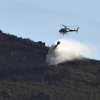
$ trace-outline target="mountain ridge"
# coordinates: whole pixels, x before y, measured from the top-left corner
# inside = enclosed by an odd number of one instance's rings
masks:
[[[0,99],[3,100],[54,100],[67,100],[65,99],[72,100],[99,100],[100,98],[100,61],[88,58],[84,58],[84,60],[77,60],[69,61],[56,65],[49,66],[45,63],[45,59],[49,49],[49,47],[45,46],[45,43],[41,41],[35,42],[29,39],[23,39],[22,37],[18,37],[11,34],[3,33],[3,31],[0,31],[0,82]]]

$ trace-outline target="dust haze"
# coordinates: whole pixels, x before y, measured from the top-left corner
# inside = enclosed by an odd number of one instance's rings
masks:
[[[93,48],[93,46],[85,44],[86,43],[81,43],[74,40],[68,39],[58,39],[60,40],[56,40],[51,46],[48,52],[46,59],[46,63],[48,63],[48,65],[54,65],[65,62],[66,61],[68,61],[78,59],[82,59],[87,56],[87,55],[91,53],[91,51]],[[60,44],[58,45],[57,46],[57,41],[60,41]]]

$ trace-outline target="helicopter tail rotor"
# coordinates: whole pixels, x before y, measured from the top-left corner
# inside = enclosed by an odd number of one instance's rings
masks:
[[[78,33],[79,26],[76,31]]]

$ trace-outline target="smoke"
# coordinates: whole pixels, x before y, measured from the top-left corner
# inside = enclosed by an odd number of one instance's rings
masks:
[[[85,43],[80,43],[74,40],[69,39],[65,40],[67,39],[58,39],[60,40],[56,40],[51,46],[48,52],[46,59],[46,63],[50,64],[48,65],[53,65],[65,62],[66,61],[68,61],[76,59],[83,59],[84,57],[84,56],[88,55],[91,51],[92,47],[93,48],[91,45],[83,44]],[[57,46],[57,41],[60,41],[60,44],[58,45]]]

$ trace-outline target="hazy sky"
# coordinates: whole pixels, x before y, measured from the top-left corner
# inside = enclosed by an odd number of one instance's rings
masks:
[[[100,0],[0,0],[0,28],[2,31],[16,35],[20,37],[27,38],[29,38],[34,41],[41,41],[45,42],[47,46],[49,46],[55,41],[60,38],[71,39],[84,43],[86,43],[96,47],[96,49],[90,57],[91,58],[100,60],[100,16]],[[68,35],[63,36],[58,33],[59,29],[63,26],[60,25],[63,24],[67,26],[79,26],[79,32],[77,33],[73,32]],[[72,29],[78,27],[71,27]]]

